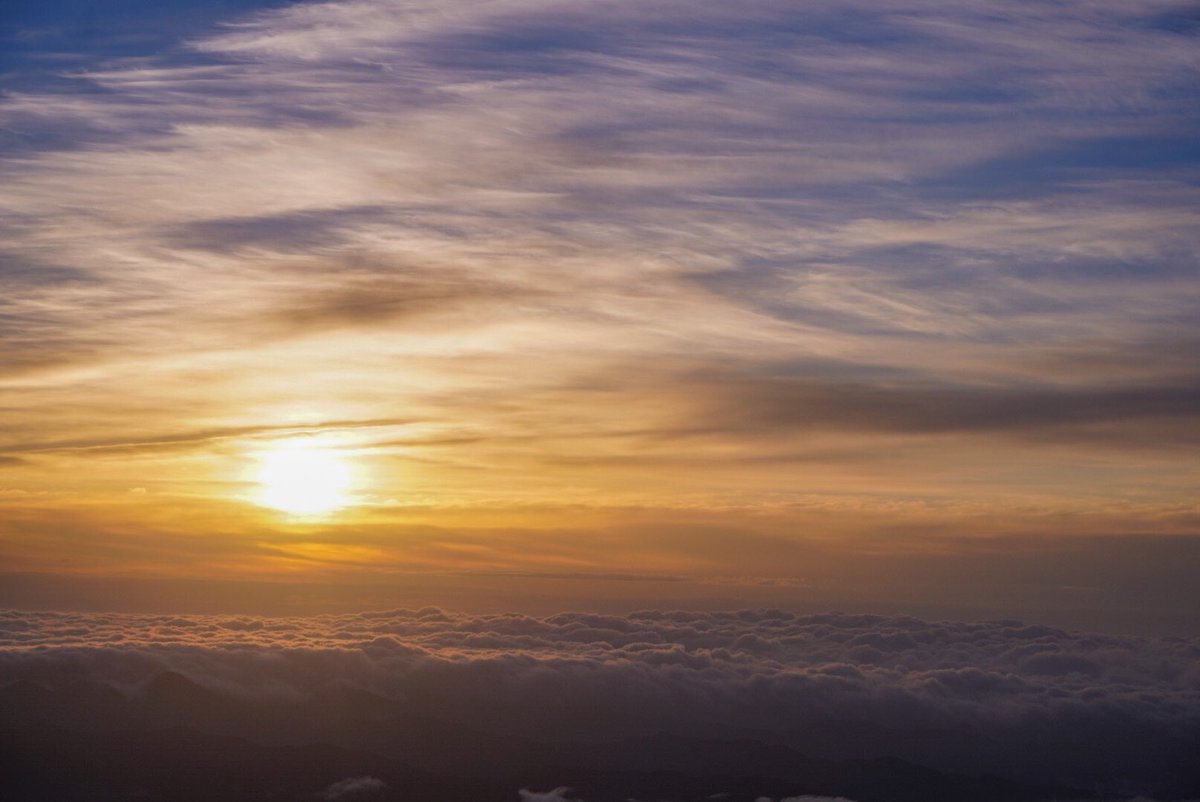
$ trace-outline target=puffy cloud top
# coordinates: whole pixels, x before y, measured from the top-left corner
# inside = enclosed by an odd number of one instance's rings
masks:
[[[569,613],[540,618],[521,615],[467,615],[428,608],[302,618],[88,614],[9,612],[0,616],[0,679],[63,687],[82,680],[106,683],[130,695],[175,693],[161,679],[165,672],[244,704],[299,705],[341,687],[367,692],[409,711],[463,724],[548,739],[622,738],[655,730],[713,737],[758,733],[807,753],[841,756],[897,755],[944,768],[984,771],[1025,779],[1076,783],[1162,781],[1186,774],[1186,756],[1200,733],[1200,641],[1182,638],[1152,639],[1080,633],[1010,621],[963,623],[835,613],[805,616],[772,609],[724,612],[642,611],[623,616]]]

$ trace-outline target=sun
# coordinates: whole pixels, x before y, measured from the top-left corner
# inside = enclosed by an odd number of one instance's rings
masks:
[[[350,469],[341,454],[334,450],[303,442],[289,442],[261,455],[257,479],[260,486],[256,501],[264,506],[296,515],[317,515],[331,512],[350,503],[348,492],[352,478]]]

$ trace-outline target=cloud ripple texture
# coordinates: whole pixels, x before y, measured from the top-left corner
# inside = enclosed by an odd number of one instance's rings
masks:
[[[1200,741],[1200,640],[1087,634],[1010,621],[932,622],[905,617],[839,614],[799,615],[773,609],[720,612],[642,611],[623,616],[567,613],[541,618],[515,614],[463,615],[429,608],[296,618],[0,612],[0,687],[23,681],[52,689],[99,683],[136,701],[164,676],[176,677],[225,704],[211,716],[303,706],[334,692],[366,694],[380,703],[345,715],[369,718],[382,706],[453,726],[543,740],[622,738],[663,731],[709,738],[751,737],[792,747],[806,754],[836,758],[894,756],[954,771],[986,772],[1023,781],[1071,783],[1080,788],[1112,783],[1187,782],[1193,746]],[[269,737],[347,738],[344,716],[304,733],[275,733]]]

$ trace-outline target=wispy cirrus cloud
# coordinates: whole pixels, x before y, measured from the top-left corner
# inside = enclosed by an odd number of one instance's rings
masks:
[[[1195,53],[1186,4],[1174,3],[896,3],[588,3],[512,0],[473,4],[339,0],[260,9],[194,29],[156,52],[114,49],[53,80],[34,68],[2,97],[0,380],[9,427],[0,436],[14,490],[121,517],[131,487],[150,488],[139,503],[190,506],[200,496],[245,502],[245,450],[342,421],[420,421],[412,427],[358,427],[340,443],[377,471],[360,499],[372,523],[408,532],[396,500],[456,510],[559,501],[564,530],[581,530],[578,508],[645,506],[661,524],[684,508],[823,503],[906,510],[901,528],[938,527],[911,499],[962,510],[985,504],[1057,532],[1088,497],[1110,524],[1090,530],[1195,535],[1194,472],[1184,451],[1195,440],[1197,188]],[[11,554],[41,553],[48,512],[12,495]],[[173,546],[128,533],[164,512],[143,510],[99,527],[152,563]],[[674,542],[647,572],[672,572],[687,561],[688,549]],[[532,567],[491,557],[489,570],[521,571]],[[103,473],[71,467],[85,457],[105,463]],[[825,531],[799,515],[794,532]]]

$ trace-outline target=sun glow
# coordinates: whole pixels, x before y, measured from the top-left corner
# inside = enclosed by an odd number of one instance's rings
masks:
[[[257,479],[260,486],[257,502],[265,506],[297,515],[315,515],[331,512],[350,503],[348,492],[351,482],[351,471],[341,455],[333,450],[302,442],[291,442],[283,445],[261,456]]]

